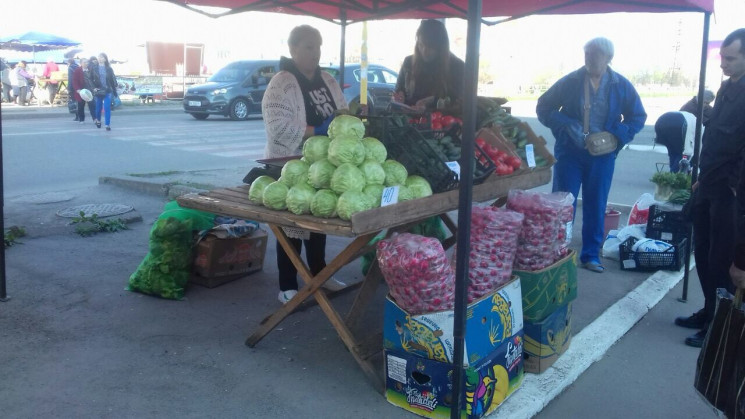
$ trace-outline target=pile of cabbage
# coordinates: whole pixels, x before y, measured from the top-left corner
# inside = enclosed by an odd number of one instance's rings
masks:
[[[425,197],[433,194],[428,182],[420,176],[409,176],[405,167],[396,161],[388,159],[385,146],[377,139],[370,137],[364,138],[365,128],[360,119],[347,115],[338,115],[330,124],[327,136],[314,136],[307,139],[303,146],[301,159],[288,161],[282,169],[280,178],[276,180],[268,176],[261,176],[252,183],[249,190],[249,201],[277,210],[288,210],[295,214],[311,214],[317,217],[328,218],[338,217],[347,221],[354,213],[379,207],[384,187],[399,186],[398,202]]]

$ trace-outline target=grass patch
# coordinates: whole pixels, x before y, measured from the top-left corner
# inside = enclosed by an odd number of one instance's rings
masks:
[[[101,232],[115,232],[128,229],[128,227],[121,218],[106,220],[101,220],[96,213],[89,217],[86,216],[84,211],[80,211],[79,216],[72,219],[71,224],[76,224],[75,231],[78,234],[83,237],[88,237]]]
[[[4,248],[8,248],[16,244],[23,244],[19,242],[18,243],[17,239],[26,236],[26,232],[24,228],[16,226],[11,226],[8,230],[4,232]]]

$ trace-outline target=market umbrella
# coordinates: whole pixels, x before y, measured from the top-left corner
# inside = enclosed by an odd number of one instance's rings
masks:
[[[472,177],[473,151],[476,117],[476,93],[480,29],[483,16],[504,17],[508,20],[535,14],[581,14],[623,12],[705,12],[702,61],[699,85],[699,116],[703,113],[702,103],[705,71],[705,48],[708,41],[709,18],[714,6],[714,0],[654,0],[643,2],[622,2],[615,0],[497,0],[483,2],[479,0],[316,0],[159,0],[171,2],[214,17],[246,11],[260,11],[312,16],[341,23],[342,29],[350,21],[401,18],[411,19],[460,17],[468,19],[468,27],[463,118],[462,159],[458,225],[469,225],[472,200]],[[470,241],[470,228],[458,229],[456,264],[456,287],[454,333],[455,341],[453,388],[455,398],[451,414],[453,418],[460,417],[461,395],[461,383],[464,371],[462,363],[464,348],[466,293],[466,281],[468,277],[468,252]],[[229,10],[221,13],[211,13],[194,6],[222,7]],[[700,149],[700,122],[697,122],[695,153]],[[344,63],[343,48],[340,63]],[[342,46],[345,41],[342,31]]]
[[[9,36],[0,38],[0,50],[10,50],[36,53],[38,51],[42,51],[64,49],[80,45],[81,43],[64,37],[46,33],[34,31],[30,31],[22,34]]]

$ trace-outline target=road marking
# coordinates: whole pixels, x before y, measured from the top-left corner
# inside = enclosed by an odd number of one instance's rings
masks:
[[[639,151],[651,151],[662,154],[668,154],[668,150],[665,146],[657,145],[644,145],[630,144],[627,146],[630,150]]]
[[[263,144],[252,144],[244,142],[239,143],[228,143],[216,144],[202,145],[179,147],[175,147],[180,150],[185,151],[207,152],[216,151],[221,151],[239,149],[261,150],[263,151],[265,147]]]
[[[684,268],[677,272],[658,271],[614,304],[578,334],[573,336],[570,346],[549,369],[538,375],[526,373],[522,386],[499,407],[494,417],[498,418],[502,412],[511,419],[532,418],[575,381],[594,363],[600,360],[612,345],[619,340],[666,295],[683,277]],[[691,269],[695,268],[695,261],[691,260]]]
[[[251,152],[247,150],[242,150],[221,152],[211,153],[210,154],[221,157],[247,157],[251,159],[259,159],[264,157],[263,147],[261,152]]]

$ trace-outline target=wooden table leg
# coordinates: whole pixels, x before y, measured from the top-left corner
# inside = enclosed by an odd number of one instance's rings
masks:
[[[382,279],[382,274],[376,257],[374,258],[358,293],[346,317],[346,326],[353,329],[367,305],[374,295]]]
[[[307,284],[300,289],[295,297],[276,311],[263,322],[245,342],[246,346],[253,347],[267,334],[276,327],[279,323],[296,309],[304,300],[313,295],[321,307],[331,307],[329,301],[324,292],[319,291],[320,286],[340,269],[349,262],[352,257],[356,255],[360,248],[364,247],[375,234],[368,234],[358,237],[351,243],[320,272],[314,278],[307,267],[280,227],[273,225],[269,226],[297,269],[300,277]]]

